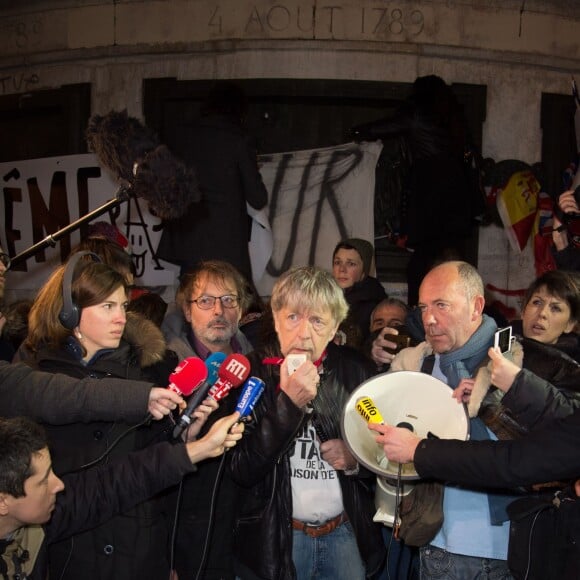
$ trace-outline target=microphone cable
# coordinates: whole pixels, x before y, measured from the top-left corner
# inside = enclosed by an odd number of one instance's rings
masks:
[[[225,462],[226,453],[225,450],[221,457],[213,487],[210,502],[210,510],[208,518],[208,523],[201,560],[196,573],[195,580],[199,580],[203,571],[208,554],[210,541],[213,530],[214,514],[216,505],[216,501]],[[179,517],[181,506],[181,502],[183,494],[183,478],[178,487],[175,511],[171,535],[170,558],[170,580],[171,580],[175,562],[175,545],[177,534]]]
[[[65,475],[76,473],[91,467],[99,463],[108,456],[113,449],[118,445],[120,441],[126,437],[126,436],[140,427],[147,425],[149,420],[147,416],[145,419],[134,425],[129,427],[116,438],[105,450],[100,456],[95,459],[88,462],[73,470],[66,473]]]
[[[204,569],[209,550],[211,535],[213,531],[214,513],[216,505],[217,493],[221,479],[225,462],[226,451],[222,454],[215,481],[210,502],[210,510],[205,541],[201,559],[195,579],[195,580],[199,580]]]

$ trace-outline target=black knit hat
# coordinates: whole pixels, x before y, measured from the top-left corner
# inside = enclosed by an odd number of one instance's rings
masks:
[[[338,250],[342,248],[349,249],[353,249],[357,251],[361,258],[363,263],[363,269],[365,276],[371,275],[370,274],[374,256],[374,248],[372,244],[366,240],[359,238],[349,238],[338,243],[333,253],[333,258]]]

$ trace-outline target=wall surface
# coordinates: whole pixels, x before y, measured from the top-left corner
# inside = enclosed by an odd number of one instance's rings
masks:
[[[483,154],[496,160],[519,159],[531,164],[541,159],[540,107],[542,92],[569,94],[571,74],[580,80],[580,19],[576,2],[484,1],[480,0],[399,2],[342,0],[248,0],[78,1],[0,1],[0,96],[76,83],[92,83],[92,113],[125,108],[135,117],[142,117],[141,79],[172,76],[181,79],[261,78],[315,78],[410,82],[420,75],[437,74],[449,82],[487,85],[487,113],[483,136]],[[515,256],[500,228],[483,228],[480,237],[480,269],[485,279],[500,287],[525,288],[534,274],[530,251]]]

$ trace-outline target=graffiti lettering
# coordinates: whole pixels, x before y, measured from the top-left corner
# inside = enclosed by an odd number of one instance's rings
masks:
[[[32,74],[27,76],[22,73],[21,74],[13,76],[0,77],[0,93],[4,94],[18,92],[26,91],[41,82],[37,74]]]
[[[4,229],[6,237],[6,247],[3,249],[11,256],[15,256],[15,242],[21,239],[21,235],[20,231],[14,228],[14,204],[22,202],[22,192],[20,188],[8,187],[3,188],[4,197],[5,217]],[[20,172],[15,168],[5,174],[3,178],[5,182],[20,179]]]
[[[48,208],[38,185],[37,179],[34,177],[27,180],[29,198],[32,220],[33,243],[37,243],[43,240],[47,234],[55,232],[71,223],[67,200],[66,179],[66,172],[58,171],[53,174],[50,190]],[[60,253],[63,262],[69,254],[71,249],[70,237],[61,238]],[[46,258],[44,250],[40,250],[35,256],[36,262],[45,262]]]
[[[334,219],[338,230],[340,239],[347,238],[347,230],[344,217],[341,212],[335,191],[339,184],[358,166],[362,159],[362,153],[357,149],[348,151],[340,150],[334,151],[330,157],[324,171],[324,175],[315,205],[313,226],[310,235],[308,264],[315,264],[316,251],[319,244],[323,212],[325,220],[325,226],[329,226],[329,220]],[[286,249],[281,262],[277,265],[272,258],[267,267],[268,274],[276,278],[295,262],[295,252],[298,236],[304,236],[307,230],[300,222],[304,209],[306,190],[311,187],[310,178],[312,170],[319,160],[319,153],[315,151],[310,156],[304,168],[297,193],[296,203],[294,213],[291,218],[289,237],[285,245]],[[290,153],[282,156],[276,170],[269,208],[269,220],[272,224],[279,210],[284,180],[292,155]],[[341,166],[344,159],[351,160],[348,164]]]

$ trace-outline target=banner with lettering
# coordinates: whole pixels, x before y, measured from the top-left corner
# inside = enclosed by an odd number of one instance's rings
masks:
[[[118,186],[110,174],[100,167],[95,155],[87,154],[10,162],[0,164],[3,196],[0,206],[0,239],[3,250],[13,257],[23,252],[105,204],[110,200],[117,197]],[[141,200],[124,201],[90,222],[105,221],[113,223],[128,238],[137,273],[139,284],[150,286],[174,285],[176,277],[174,266],[156,260],[154,255],[160,236],[158,229],[159,219],[149,214],[146,203]],[[56,266],[66,259],[71,250],[87,234],[88,223],[56,241],[54,245],[36,253],[23,262],[13,265],[6,279],[6,290],[34,290],[40,287]]]
[[[276,154],[260,157],[260,170],[265,184],[270,194],[269,204],[265,211],[273,234],[273,249],[264,275],[255,281],[261,295],[269,295],[273,284],[280,274],[295,265],[315,265],[328,269],[332,267],[332,253],[339,240],[349,237],[361,237],[372,242],[374,238],[374,197],[376,164],[382,148],[380,141],[359,144],[351,143],[329,148]]]
[[[257,287],[262,295],[269,296],[274,280],[292,265],[316,265],[330,269],[333,248],[340,239],[355,236],[372,240],[375,166],[381,149],[381,143],[351,143],[331,148],[277,154],[259,157],[260,168],[270,199],[267,207],[254,215],[254,230],[250,247]],[[87,154],[2,163],[0,167],[3,194],[0,204],[0,243],[12,258],[106,204],[117,197],[118,185],[92,154]],[[156,259],[155,253],[160,236],[160,220],[149,213],[146,201],[132,199],[118,203],[90,222],[110,221],[128,238],[140,285],[149,286],[175,286],[177,279],[177,267]],[[6,281],[6,290],[35,290],[41,286],[56,266],[66,259],[71,250],[87,234],[89,222],[12,267]]]

